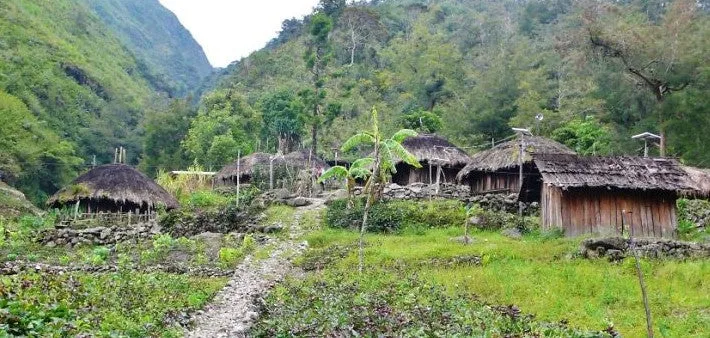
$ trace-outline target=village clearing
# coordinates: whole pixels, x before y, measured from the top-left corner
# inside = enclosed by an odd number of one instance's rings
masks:
[[[624,337],[645,337],[644,312],[632,259],[614,263],[602,258],[587,259],[578,255],[581,238],[562,238],[534,230],[519,236],[507,237],[498,230],[471,230],[472,243],[461,244],[462,226],[423,224],[389,233],[368,233],[366,239],[364,274],[357,274],[357,230],[328,228],[324,223],[325,211],[319,202],[301,209],[276,204],[266,208],[262,225],[283,224],[283,230],[246,246],[252,237],[232,247],[226,236],[217,262],[203,254],[211,249],[200,240],[159,236],[145,243],[119,245],[103,255],[101,246],[87,246],[46,248],[30,241],[19,228],[41,228],[37,218],[26,219],[23,224],[3,224],[13,235],[0,245],[4,264],[26,262],[31,269],[0,277],[0,292],[10,296],[10,305],[38,325],[38,332],[92,332],[96,335],[157,336],[169,337],[302,336],[373,334],[380,333],[391,336],[414,336],[441,335],[486,336],[607,337],[617,333]],[[706,259],[666,260],[642,259],[656,333],[660,337],[706,337],[710,321],[710,263]],[[34,265],[69,266],[81,261],[98,271],[34,272]],[[152,269],[166,264],[180,252],[189,268],[187,275]],[[427,211],[431,202],[405,202]],[[215,271],[233,271],[229,277],[201,270],[207,267]],[[134,265],[124,262],[140,251]],[[101,271],[115,263],[118,271]],[[234,257],[225,254],[237,251]]]

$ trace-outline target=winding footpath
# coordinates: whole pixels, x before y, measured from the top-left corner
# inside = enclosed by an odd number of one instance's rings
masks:
[[[257,300],[262,297],[277,283],[294,270],[290,261],[304,251],[308,246],[307,242],[296,243],[303,231],[301,224],[301,219],[305,212],[324,208],[324,201],[320,199],[309,199],[310,205],[296,209],[291,226],[288,228],[289,234],[288,239],[278,241],[268,258],[257,260],[250,256],[246,258],[236,269],[233,277],[227,284],[215,297],[213,301],[202,310],[197,312],[194,318],[194,325],[189,331],[185,332],[185,337],[246,337],[248,331],[258,317]]]

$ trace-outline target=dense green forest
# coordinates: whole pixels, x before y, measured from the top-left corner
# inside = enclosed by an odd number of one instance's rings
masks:
[[[381,113],[385,129],[394,130],[406,126],[439,133],[474,152],[512,134],[510,127],[530,127],[534,133],[559,139],[585,154],[640,154],[641,144],[629,137],[645,130],[666,135],[667,154],[694,165],[710,165],[710,154],[705,151],[710,135],[702,131],[710,127],[708,108],[710,65],[710,23],[707,3],[687,0],[665,1],[632,0],[626,1],[511,1],[401,0],[358,2],[346,6],[345,0],[323,0],[312,16],[284,21],[282,31],[267,47],[231,65],[215,89],[204,97],[181,150],[208,167],[216,168],[235,157],[239,147],[243,154],[255,149],[275,151],[277,147],[312,146],[314,124],[317,128],[317,152],[328,158],[343,140],[366,124],[369,110],[375,105]],[[537,114],[543,114],[542,122],[535,119]]]
[[[531,128],[534,133],[562,141],[583,154],[641,154],[642,144],[629,136],[646,131],[665,135],[664,145],[651,149],[693,165],[709,167],[710,117],[710,24],[707,1],[677,0],[573,1],[569,0],[521,1],[396,0],[366,1],[323,0],[310,16],[285,20],[280,33],[264,47],[200,83],[207,70],[202,52],[175,19],[155,1],[65,0],[51,2],[10,0],[0,3],[0,108],[13,110],[9,121],[23,121],[0,134],[0,168],[6,181],[19,187],[37,201],[83,169],[96,157],[100,164],[111,160],[114,146],[128,147],[129,161],[151,175],[162,169],[180,169],[195,162],[213,170],[235,159],[238,152],[290,150],[300,147],[313,147],[319,155],[329,158],[347,137],[367,126],[370,109],[378,107],[385,134],[404,127],[442,134],[472,153],[512,135],[511,127]],[[22,151],[18,144],[39,138],[48,141],[34,143],[37,151]],[[10,135],[11,128],[34,131]],[[178,36],[165,43],[166,36]]]
[[[112,161],[114,147],[127,147],[129,160],[136,163],[142,151],[143,123],[147,111],[162,111],[169,106],[169,97],[186,93],[188,87],[198,87],[202,77],[211,71],[202,50],[171,14],[156,1],[108,1],[61,0],[49,2],[37,0],[11,0],[0,2],[0,172],[2,180],[19,188],[38,203],[94,162],[100,164]],[[140,10],[131,10],[132,6],[141,3]],[[160,68],[155,65],[163,65],[170,68]]]

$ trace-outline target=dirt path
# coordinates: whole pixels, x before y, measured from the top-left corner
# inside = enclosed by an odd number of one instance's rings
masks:
[[[300,221],[306,211],[322,209],[325,201],[318,199],[311,199],[311,205],[296,209],[292,223],[288,229],[289,233],[289,239],[279,241],[269,257],[258,261],[249,256],[237,267],[234,275],[225,288],[218,293],[213,301],[195,316],[194,321],[195,325],[191,330],[186,332],[186,337],[245,337],[250,327],[258,317],[257,309],[255,302],[259,297],[263,297],[274,285],[292,271],[291,259],[307,248],[307,242],[296,243],[296,240],[302,232]]]

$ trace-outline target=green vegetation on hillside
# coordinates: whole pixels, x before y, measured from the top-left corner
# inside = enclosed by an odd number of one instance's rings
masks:
[[[160,4],[158,0],[81,0],[94,11],[101,20],[136,56],[141,71],[154,88],[169,93],[173,96],[183,96],[189,93],[196,93],[205,78],[212,73],[212,68],[201,47],[192,37],[190,33],[182,26],[175,15]]]
[[[707,7],[691,0],[659,1],[570,1],[566,0],[481,2],[404,0],[359,2],[347,6],[345,0],[323,0],[314,15],[284,22],[281,33],[267,47],[230,66],[216,91],[232,90],[244,96],[254,110],[263,110],[259,100],[291,89],[306,108],[301,113],[311,126],[321,126],[318,134],[319,154],[331,157],[333,148],[338,148],[346,138],[367,125],[371,106],[389,114],[381,116],[385,134],[405,126],[437,131],[463,146],[483,146],[512,134],[510,127],[530,127],[534,133],[559,139],[584,154],[639,154],[640,144],[629,137],[644,130],[667,135],[667,154],[697,165],[710,165],[710,157],[702,149],[709,136],[701,131],[710,126],[704,109],[708,104],[710,64],[707,40],[710,29]],[[284,133],[273,127],[272,114],[263,114],[260,150],[274,151]],[[326,15],[334,23],[326,41],[319,41],[315,33]],[[308,146],[311,133],[302,128],[289,138]],[[214,140],[206,140],[203,148],[209,148]],[[442,124],[429,123],[436,116]],[[202,103],[201,108],[209,113],[210,107]],[[543,113],[542,122],[534,117]]]

